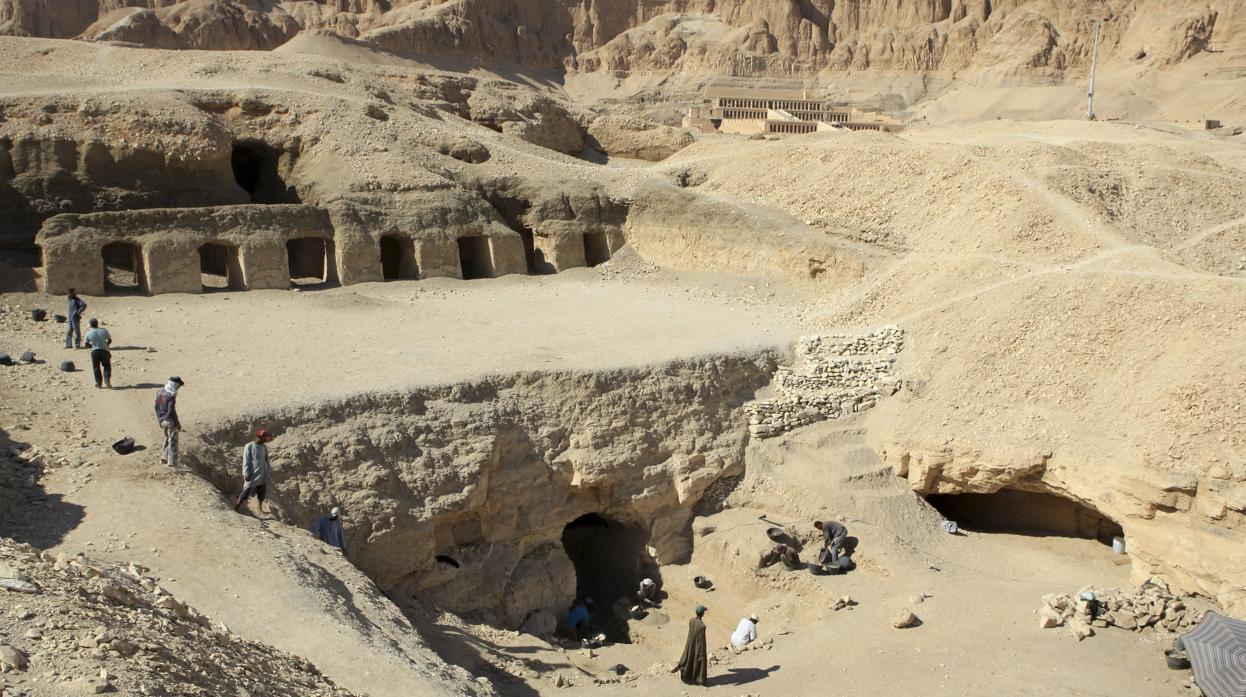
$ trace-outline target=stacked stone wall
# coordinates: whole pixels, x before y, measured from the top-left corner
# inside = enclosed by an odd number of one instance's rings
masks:
[[[802,338],[797,347],[797,365],[778,368],[775,380],[777,396],[752,402],[745,406],[750,418],[750,433],[755,437],[768,438],[817,421],[836,419],[871,408],[900,389],[901,381],[894,376],[897,354],[903,349],[903,331],[896,327],[886,327],[864,335],[827,335]]]

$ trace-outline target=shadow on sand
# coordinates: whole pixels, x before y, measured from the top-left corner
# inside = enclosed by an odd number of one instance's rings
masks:
[[[42,483],[45,474],[44,467],[37,462],[31,462],[11,453],[24,451],[30,444],[13,439],[7,431],[0,429],[0,535],[42,549],[47,549],[61,542],[84,518],[84,510],[81,506],[64,501],[60,495],[48,494]]]

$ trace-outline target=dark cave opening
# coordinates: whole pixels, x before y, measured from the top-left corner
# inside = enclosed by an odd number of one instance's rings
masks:
[[[635,594],[642,578],[651,577],[660,585],[659,570],[655,559],[647,552],[649,533],[637,526],[623,524],[596,513],[588,513],[565,525],[561,542],[576,571],[576,598],[594,598],[595,608],[591,617],[595,630],[605,633],[612,642],[630,643],[626,616],[614,610],[616,605],[626,609],[635,603]]]
[[[253,203],[266,204],[296,204],[302,202],[295,188],[287,184],[281,173],[282,153],[273,147],[263,143],[252,141],[234,143],[231,155],[231,163],[236,182],[248,193]]]
[[[287,258],[290,280],[294,285],[311,286],[328,283],[330,276],[329,241],[319,238],[296,238],[286,241]]]
[[[492,258],[491,243],[488,237],[483,236],[459,237],[457,241],[458,246],[462,278],[466,280],[492,278],[496,276]]]
[[[1014,533],[1032,535],[1050,535],[1094,539],[1111,546],[1113,537],[1123,537],[1124,533],[1120,525],[1092,508],[1077,501],[1053,494],[1007,489],[989,494],[929,494],[924,499],[946,518],[957,522],[958,526],[972,531]]]
[[[609,260],[611,255],[606,234],[602,232],[596,232],[594,233],[584,233],[583,239],[585,258],[587,266],[592,267],[596,266]]]
[[[415,253],[415,245],[413,240],[395,235],[384,235],[379,241],[383,280],[415,280],[419,278],[419,273]]]

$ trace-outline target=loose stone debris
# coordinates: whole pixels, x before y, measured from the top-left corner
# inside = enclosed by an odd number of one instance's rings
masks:
[[[134,563],[122,566],[96,563],[83,556],[54,555],[0,537],[0,574],[8,581],[19,581],[35,589],[20,594],[0,591],[0,643],[0,693],[7,697],[53,694],[190,695],[201,697],[240,694],[239,685],[252,694],[346,697],[351,694],[335,686],[309,662],[262,644],[240,639],[168,593],[144,567]]]
[[[1204,611],[1189,606],[1186,599],[1172,593],[1162,581],[1152,579],[1136,590],[1104,589],[1087,586],[1073,596],[1066,594],[1049,594],[1043,596],[1043,605],[1038,611],[1040,628],[1066,627],[1079,641],[1094,635],[1094,628],[1114,627],[1134,631],[1142,631],[1149,628],[1174,632],[1183,631],[1197,625],[1204,615]]]

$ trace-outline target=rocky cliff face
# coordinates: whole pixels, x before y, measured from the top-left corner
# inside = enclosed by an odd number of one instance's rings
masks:
[[[777,357],[764,354],[700,359],[653,367],[584,374],[523,374],[401,393],[366,395],[342,402],[294,408],[264,418],[264,425],[280,435],[272,448],[278,503],[300,524],[308,524],[334,505],[344,506],[348,538],[357,541],[350,556],[387,592],[429,599],[443,607],[516,627],[530,609],[564,607],[575,591],[575,572],[560,539],[567,524],[589,513],[630,529],[638,539],[632,554],[662,563],[683,561],[692,552],[688,526],[695,506],[711,483],[743,472],[747,428],[742,406],[770,379]],[[259,423],[246,416],[206,431],[195,448],[192,462],[226,492],[236,488],[236,448]]]
[[[168,48],[272,50],[303,29],[327,29],[346,36],[367,39],[390,51],[516,62],[528,68],[627,71],[671,70],[747,76],[805,75],[824,70],[986,70],[1012,72],[1081,70],[1089,63],[1095,20],[1104,19],[1102,57],[1108,60],[1141,61],[1161,66],[1179,62],[1212,48],[1231,56],[1246,55],[1246,33],[1241,30],[1246,5],[1243,1],[1149,0],[857,0],[657,0],[635,3],[586,0],[308,0],[294,2],[215,0],[0,0],[0,34],[123,41]]]

